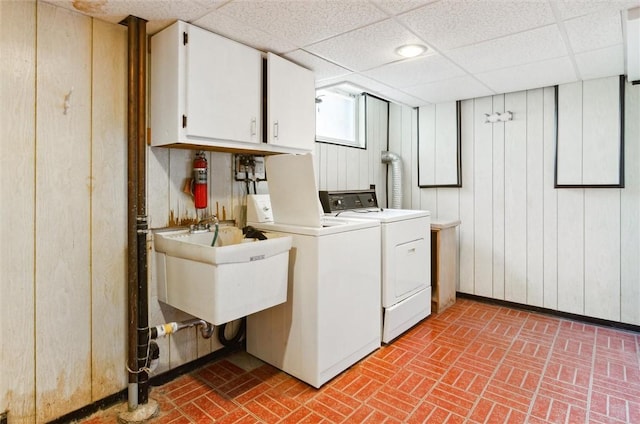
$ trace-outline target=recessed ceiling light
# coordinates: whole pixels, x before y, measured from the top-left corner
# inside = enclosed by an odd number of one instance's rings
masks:
[[[396,53],[401,56],[408,58],[415,57],[420,55],[424,53],[427,49],[427,47],[423,45],[414,44],[405,45],[401,46],[396,49]]]

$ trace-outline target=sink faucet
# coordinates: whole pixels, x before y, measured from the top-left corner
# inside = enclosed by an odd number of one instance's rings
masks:
[[[201,219],[195,224],[190,225],[190,233],[206,232],[210,230],[211,224],[217,225],[219,221],[216,215],[212,215]]]

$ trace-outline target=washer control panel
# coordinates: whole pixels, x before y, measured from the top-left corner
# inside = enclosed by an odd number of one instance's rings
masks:
[[[378,208],[377,198],[374,189],[369,190],[349,191],[320,191],[319,196],[323,209],[325,213],[332,213],[351,210]]]

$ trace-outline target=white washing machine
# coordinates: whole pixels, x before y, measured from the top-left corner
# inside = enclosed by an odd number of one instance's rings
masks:
[[[430,211],[395,209],[383,209],[378,207],[375,189],[359,191],[340,191],[333,192],[321,191],[319,195],[323,209],[326,214],[343,218],[373,220],[381,223],[382,308],[383,312],[382,341],[388,343],[431,314],[431,262]]]
[[[266,162],[270,196],[248,196],[248,224],[261,230],[283,233],[292,236],[292,247],[290,251],[287,302],[249,316],[247,322],[247,352],[317,388],[381,346],[380,281],[380,225],[378,221],[364,220],[359,221],[324,217],[317,198],[317,188],[310,197],[307,190],[316,188],[311,157],[282,155],[267,158]],[[262,222],[272,217],[274,222]]]

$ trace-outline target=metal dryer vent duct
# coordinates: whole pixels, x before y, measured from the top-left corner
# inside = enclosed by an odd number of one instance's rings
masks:
[[[401,209],[402,205],[402,161],[400,156],[390,151],[382,151],[381,158],[382,163],[387,164],[391,163],[392,173],[392,191],[391,189],[392,197],[391,208],[396,209]]]

